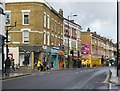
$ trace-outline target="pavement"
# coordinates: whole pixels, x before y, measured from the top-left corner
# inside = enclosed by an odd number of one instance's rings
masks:
[[[117,73],[116,69],[117,71],[116,67],[112,67],[114,68],[110,69],[112,73],[111,80],[110,78],[109,89],[113,90],[111,89],[116,89],[120,91],[120,69],[119,72],[119,76],[117,78]]]
[[[44,73],[50,71],[48,70],[49,71],[40,71],[40,73],[37,69],[31,70],[33,69],[16,69],[15,71],[11,70],[9,75],[2,74],[2,71],[0,69],[0,74],[1,72],[0,76],[0,80],[4,80],[13,78],[25,76],[35,74]],[[61,71],[62,70],[55,70],[57,71]],[[56,71],[54,70],[50,70],[52,72],[52,71]],[[69,70],[67,69],[62,69],[65,70]],[[70,70],[72,70],[71,68]]]
[[[26,69],[27,70],[23,69],[25,70],[21,69],[16,69],[15,71],[11,70],[9,75],[2,74],[2,71],[0,71],[1,75],[0,73],[0,80],[4,80],[18,77],[24,76],[31,75],[36,72],[37,73],[39,71],[35,70],[32,70],[28,69],[30,70]]]

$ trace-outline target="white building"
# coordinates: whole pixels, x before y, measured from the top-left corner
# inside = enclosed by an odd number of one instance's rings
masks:
[[[4,16],[5,10],[5,5],[4,0],[0,0],[0,34],[3,35],[4,35],[4,31],[5,21],[5,14]]]
[[[70,52],[72,49],[74,52],[74,56],[77,56],[78,52],[77,54],[78,50],[80,53],[81,48],[81,44],[80,41],[81,43],[80,37],[81,31],[80,33],[81,29],[81,26],[73,21],[70,20],[70,22],[68,19],[64,19],[64,27],[63,31],[64,29],[63,34],[63,39],[64,39],[63,43],[66,48],[64,49],[66,49],[65,52],[67,55],[68,51],[68,31],[69,33],[69,55],[71,55]],[[69,27],[68,25],[68,20],[69,22]],[[69,28],[69,31],[68,29]]]
[[[2,52],[3,54],[2,50],[3,46],[2,45],[2,36],[4,36],[4,32],[5,28],[4,30],[5,24],[5,17],[4,13],[5,9],[5,4],[4,0],[0,0],[0,70],[2,70],[2,58],[3,60]]]

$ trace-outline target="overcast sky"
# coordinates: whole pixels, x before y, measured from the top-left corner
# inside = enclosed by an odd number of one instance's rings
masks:
[[[83,30],[82,31],[86,30],[88,27],[92,30],[90,31],[95,31],[102,36],[104,36],[110,39],[113,39],[113,42],[116,42],[117,40],[117,5],[116,1],[118,0],[46,0],[54,9],[58,11],[61,7],[62,10],[63,8],[64,16],[66,19],[68,15],[71,15],[71,13],[76,14],[78,15],[75,17],[71,17],[71,19],[74,19],[76,23],[79,23],[82,27]]]

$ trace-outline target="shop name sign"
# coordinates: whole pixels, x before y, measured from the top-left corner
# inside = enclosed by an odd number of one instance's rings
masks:
[[[90,52],[90,44],[81,44],[81,52],[86,52],[84,53],[89,52]]]

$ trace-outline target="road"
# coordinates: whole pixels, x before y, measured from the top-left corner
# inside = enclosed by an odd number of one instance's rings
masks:
[[[99,89],[101,85],[102,86],[106,85],[102,83],[105,79],[107,73],[109,69],[109,67],[103,67],[98,68],[88,68],[80,69],[82,68],[68,70],[58,71],[52,71],[43,73],[39,73],[39,72],[35,74],[29,76],[17,78],[12,79],[3,81],[3,89]],[[108,88],[104,88],[102,89],[106,89]]]

